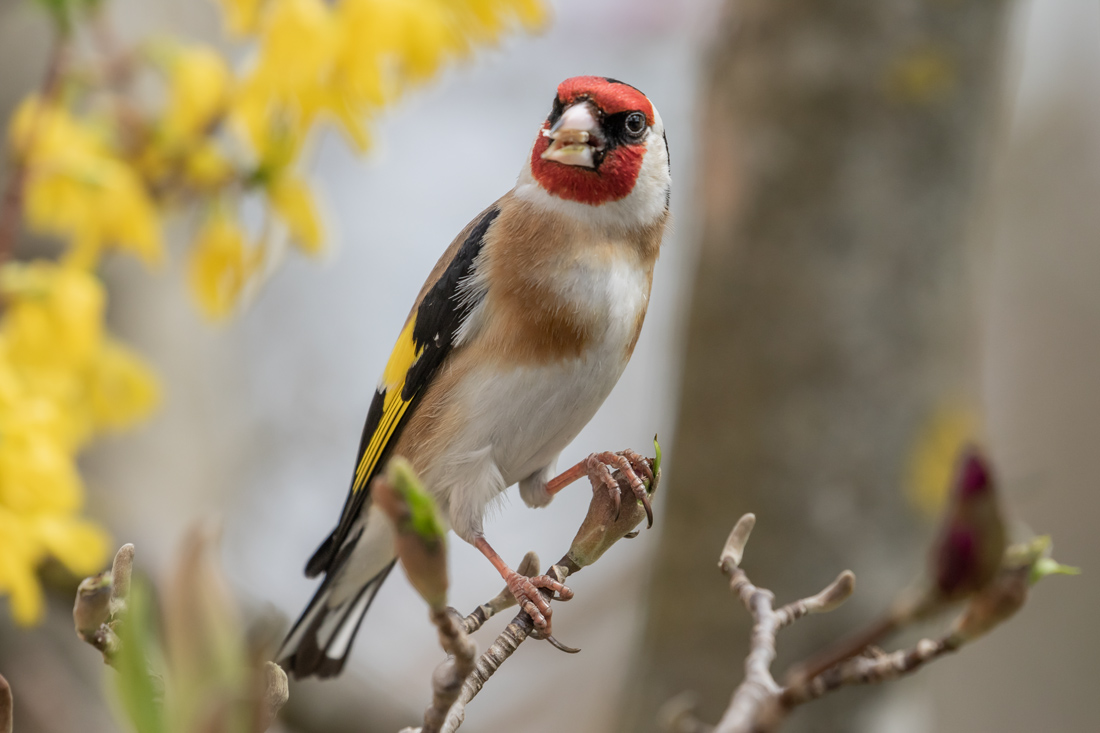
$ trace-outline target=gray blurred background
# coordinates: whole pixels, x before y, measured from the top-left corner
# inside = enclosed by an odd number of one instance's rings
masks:
[[[335,245],[320,264],[292,255],[242,316],[221,327],[203,323],[183,286],[179,253],[165,271],[149,277],[134,262],[117,257],[107,265],[113,327],[152,360],[165,385],[165,405],[142,430],[99,443],[87,460],[91,513],[107,521],[119,542],[135,542],[140,563],[154,573],[170,560],[183,529],[200,516],[224,518],[224,566],[246,605],[295,617],[314,589],[301,573],[305,560],[338,518],[369,398],[413,297],[439,253],[474,214],[511,187],[560,79],[579,74],[613,75],[639,87],[656,103],[666,124],[672,157],[674,221],[657,270],[650,313],[633,361],[598,415],[562,457],[563,467],[596,449],[647,448],[654,433],[672,437],[683,321],[696,234],[695,162],[709,144],[698,136],[697,90],[717,0],[676,3],[659,0],[560,1],[545,35],[517,38],[450,71],[427,89],[413,93],[375,126],[376,146],[365,160],[354,158],[336,134],[318,139],[311,174],[323,194]],[[973,236],[981,241],[982,405],[990,447],[1019,521],[1055,537],[1058,559],[1085,568],[1081,578],[1044,582],[1017,620],[963,653],[899,684],[891,706],[862,728],[884,732],[1094,730],[1100,707],[1092,689],[1100,674],[1095,608],[1100,607],[1100,547],[1093,530],[1100,501],[1091,480],[1100,473],[1100,371],[1100,3],[1077,0],[1015,2],[1001,120],[988,134],[995,151],[973,215]],[[654,530],[618,547],[572,585],[578,597],[555,615],[555,636],[585,652],[569,658],[542,644],[527,643],[470,708],[464,731],[508,731],[535,689],[568,688],[570,702],[561,717],[535,716],[527,731],[610,729],[642,621],[639,603],[655,543]],[[385,730],[420,717],[440,653],[421,602],[398,572],[384,585],[359,635],[348,672],[338,683],[292,688],[292,699],[315,697],[327,730]],[[580,484],[542,511],[527,510],[514,494],[486,526],[487,536],[510,563],[532,548],[546,560],[562,554],[588,503]],[[0,111],[4,115],[39,74],[46,28],[24,1],[0,0]],[[154,29],[215,40],[219,16],[209,4],[113,0],[115,17],[127,35]],[[96,655],[63,635],[66,603],[59,600],[52,624],[14,639],[7,620],[0,617],[0,667],[20,694],[20,671],[7,663],[46,646],[74,659]],[[499,577],[476,551],[457,540],[451,543],[452,604],[469,611],[499,590]],[[58,718],[46,693],[23,697],[24,731],[112,730],[106,717]],[[23,690],[63,673],[29,666]],[[371,718],[342,729],[337,720],[345,708]],[[663,490],[677,491],[674,470]]]

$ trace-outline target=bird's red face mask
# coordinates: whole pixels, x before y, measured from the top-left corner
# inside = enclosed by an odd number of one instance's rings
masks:
[[[536,181],[550,193],[563,199],[594,205],[620,200],[630,194],[637,180],[646,150],[646,142],[654,121],[653,107],[645,95],[633,87],[611,79],[587,76],[568,79],[559,85],[552,112],[544,124],[531,154],[531,170]]]

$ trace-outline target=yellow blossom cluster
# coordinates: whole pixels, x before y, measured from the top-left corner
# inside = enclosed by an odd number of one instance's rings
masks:
[[[91,269],[107,247],[128,250],[152,264],[165,258],[162,236],[165,215],[183,208],[197,212],[199,223],[188,254],[191,289],[202,311],[214,319],[233,313],[248,282],[267,270],[268,251],[285,236],[307,254],[317,254],[324,247],[324,232],[315,197],[301,170],[301,154],[317,125],[328,120],[340,126],[358,153],[368,148],[367,122],[409,87],[432,77],[446,62],[466,56],[476,45],[498,41],[506,31],[543,22],[542,0],[221,0],[228,32],[249,46],[248,60],[236,71],[214,48],[171,40],[152,41],[102,60],[104,87],[72,82],[46,100],[34,95],[23,102],[9,127],[9,147],[26,168],[25,214],[30,228],[71,241],[70,262]],[[132,89],[143,75],[158,79],[164,92],[154,101]],[[247,226],[240,211],[245,200],[260,200],[263,220]]]
[[[302,172],[302,158],[312,132],[327,121],[343,130],[357,153],[368,149],[368,120],[413,85],[428,80],[446,64],[515,30],[543,23],[544,0],[218,0],[229,36],[246,47],[238,69],[214,48],[168,38],[120,49],[103,33],[110,3],[85,0],[48,0],[58,39],[45,85],[23,101],[9,122],[6,143],[15,166],[10,175],[28,229],[60,240],[67,245],[57,261],[11,262],[10,210],[0,210],[0,549],[0,595],[9,595],[15,620],[33,623],[44,607],[35,571],[51,555],[79,576],[102,564],[107,547],[105,531],[80,516],[84,491],[75,463],[79,451],[102,430],[129,426],[146,416],[157,401],[158,383],[140,359],[104,332],[105,291],[95,272],[105,252],[126,251],[152,267],[169,260],[164,232],[169,216],[194,227],[185,253],[187,281],[201,311],[213,319],[232,315],[246,292],[271,270],[272,250],[287,239],[308,255],[324,249],[324,231],[313,191]],[[81,47],[72,39],[94,21],[100,42]],[[245,209],[263,214],[244,218]]]
[[[0,295],[4,308],[0,329],[0,548],[0,593],[10,595],[14,620],[28,624],[40,618],[44,604],[34,571],[47,556],[53,556],[79,577],[95,571],[107,557],[109,538],[97,525],[79,517],[85,491],[75,461],[77,453],[95,433],[106,429],[123,428],[145,417],[157,401],[157,385],[150,371],[129,350],[106,335],[102,325],[105,296],[101,282],[81,268],[39,261],[29,264],[8,264],[0,268]]]

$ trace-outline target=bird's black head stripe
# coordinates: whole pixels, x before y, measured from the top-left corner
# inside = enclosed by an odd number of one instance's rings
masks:
[[[612,84],[617,84],[629,87],[629,88],[633,89],[644,96],[647,96],[641,90],[634,86],[620,80],[613,78],[608,77],[604,77],[605,81]]]

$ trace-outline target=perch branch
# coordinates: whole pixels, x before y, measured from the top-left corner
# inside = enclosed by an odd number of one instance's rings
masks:
[[[464,721],[466,705],[480,692],[488,681],[499,669],[502,665],[534,631],[534,625],[529,615],[521,611],[511,621],[488,648],[479,656],[472,671],[466,678],[456,702],[451,708],[440,733],[454,733]],[[568,557],[564,557],[561,564],[552,566],[545,574],[562,583],[570,574]],[[575,567],[574,571],[579,571],[580,567]],[[549,597],[549,592],[542,590]]]
[[[463,619],[464,628],[467,634],[475,633],[487,621],[498,613],[517,605],[517,600],[506,585],[499,594],[486,603],[481,605],[470,614]],[[528,577],[532,577],[536,574],[539,563],[538,554],[530,550],[524,557],[516,569],[519,574]]]
[[[633,536],[632,531],[649,513],[648,507],[641,501],[616,502],[612,493],[602,489],[594,490],[588,512],[568,551],[559,562],[548,569],[546,575],[561,583],[569,576],[595,561],[613,544],[624,537]],[[473,667],[465,677],[457,697],[451,705],[439,730],[443,733],[453,733],[464,723],[466,707],[502,665],[536,629],[527,612],[520,611],[500,633],[494,641],[475,661]],[[466,633],[473,633],[494,615],[517,604],[511,592],[505,589],[492,600],[481,606],[460,622]],[[658,457],[649,461],[653,477],[646,488],[647,498],[652,498],[660,479],[660,448],[654,442]],[[538,567],[538,556],[528,552],[517,571],[530,578]],[[618,482],[621,496],[630,496],[633,490],[621,471],[615,471],[611,477]],[[571,653],[579,651],[566,646],[550,635],[545,639],[559,649]],[[422,729],[405,728],[401,733],[428,733],[428,714]],[[449,658],[433,674],[433,687],[442,670],[448,669]],[[392,494],[383,489],[382,507],[387,505]],[[549,602],[553,596],[552,590],[540,589]],[[439,708],[434,698],[430,711]],[[402,550],[399,538],[398,549],[399,558]]]
[[[451,608],[431,610],[431,620],[437,627],[441,647],[449,656],[437,668],[432,676],[433,700],[424,717],[423,733],[439,733],[446,719],[448,712],[459,696],[464,687],[464,682],[474,669],[474,660],[477,650],[476,645],[466,633],[464,620]]]

